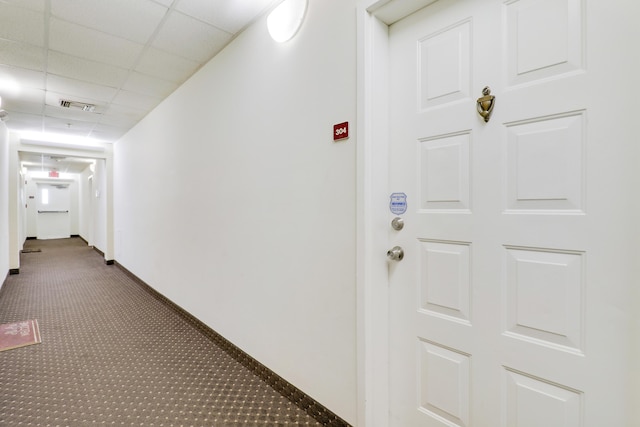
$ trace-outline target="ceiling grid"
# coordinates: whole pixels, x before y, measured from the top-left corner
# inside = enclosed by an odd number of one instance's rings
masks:
[[[8,113],[5,123],[11,131],[35,131],[66,134],[106,142],[115,142],[156,106],[221,50],[245,28],[276,4],[279,0],[108,0],[0,0],[0,95],[3,109]],[[61,105],[61,100],[90,105],[95,108],[66,108]]]

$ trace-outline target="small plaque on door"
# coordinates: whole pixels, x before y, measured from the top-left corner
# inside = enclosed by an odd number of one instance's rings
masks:
[[[390,212],[396,215],[400,215],[405,213],[407,209],[407,197],[405,193],[392,193],[390,196]]]

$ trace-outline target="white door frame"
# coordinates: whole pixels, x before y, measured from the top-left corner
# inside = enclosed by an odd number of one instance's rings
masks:
[[[359,0],[357,14],[357,82],[357,115],[358,119],[357,170],[357,322],[358,426],[376,427],[389,425],[388,364],[389,347],[388,340],[388,285],[386,255],[390,225],[388,221],[388,137],[388,28],[390,24],[426,6],[436,0]]]

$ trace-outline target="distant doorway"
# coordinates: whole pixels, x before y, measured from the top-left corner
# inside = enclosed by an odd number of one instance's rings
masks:
[[[68,183],[47,184],[41,183],[37,185],[37,194],[36,198],[37,204],[37,239],[44,239],[68,238],[71,234],[70,213],[70,192]]]

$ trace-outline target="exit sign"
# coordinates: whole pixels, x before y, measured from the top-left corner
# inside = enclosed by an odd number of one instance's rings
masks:
[[[349,123],[347,122],[342,122],[344,123],[335,124],[333,128],[333,140],[336,141],[346,139],[349,137]]]

